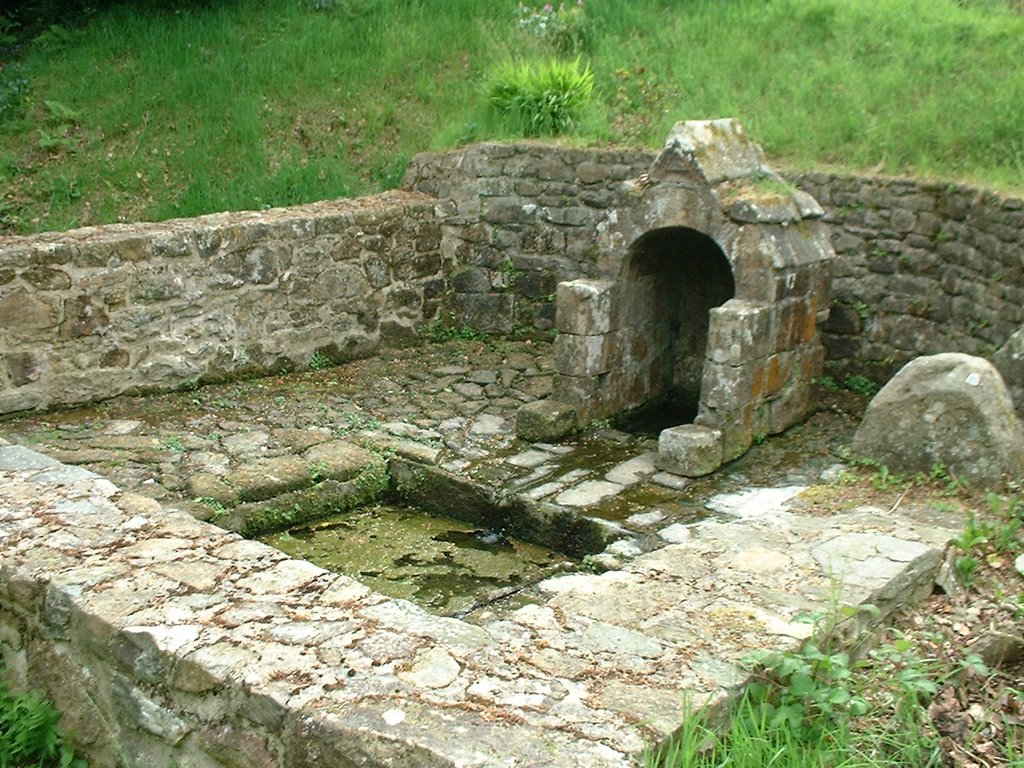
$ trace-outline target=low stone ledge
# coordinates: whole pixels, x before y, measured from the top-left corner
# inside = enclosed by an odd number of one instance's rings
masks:
[[[386,598],[347,578],[129,494],[92,473],[15,445],[0,448],[0,651],[13,684],[43,689],[66,714],[61,723],[95,764],[333,768],[354,759],[367,768],[485,766],[510,768],[529,761],[557,768],[628,768],[647,744],[668,737],[684,715],[680,701],[719,702],[746,677],[739,660],[755,648],[791,649],[808,630],[796,614],[874,600],[890,611],[895,602],[927,591],[950,531],[879,510],[855,510],[823,518],[800,516],[784,507],[792,492],[753,512],[705,520],[689,535],[602,574],[579,572],[546,579],[539,599],[479,625],[433,615],[408,602]],[[558,507],[537,505],[560,525]],[[836,555],[843,557],[841,581],[835,583]]]

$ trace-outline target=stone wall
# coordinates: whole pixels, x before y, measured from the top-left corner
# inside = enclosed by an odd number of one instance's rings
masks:
[[[957,351],[993,359],[1017,394],[1017,408],[1024,407],[1020,394],[1022,370],[1014,370],[1006,344],[1024,323],[1024,201],[959,185],[877,177],[856,177],[814,173],[795,177],[796,182],[825,208],[837,257],[833,266],[831,318],[821,327],[829,363],[836,371],[866,374],[881,384],[900,366],[918,355]]]
[[[1024,201],[960,185],[891,178],[810,173],[787,175],[790,180],[818,201],[832,230],[834,252],[831,318],[821,329],[830,367],[842,373],[864,373],[881,383],[913,356],[957,350],[994,359],[1016,394],[1018,409],[1024,404],[1024,366],[1024,340],[1009,350],[1007,343],[1024,322]],[[453,322],[500,332],[518,328],[550,328],[554,320],[554,286],[562,280],[616,277],[619,264],[602,256],[599,245],[610,229],[601,225],[609,210],[643,189],[644,175],[656,157],[655,152],[556,148],[541,144],[480,144],[447,153],[428,153],[415,157],[404,186],[449,200],[442,227],[445,257],[459,266],[448,299]],[[630,243],[618,243],[623,258]]]
[[[405,191],[378,196],[260,212],[223,214],[156,224],[103,226],[34,236],[0,238],[0,413],[101,399],[122,393],[171,389],[196,382],[253,373],[308,367],[313,359],[338,362],[373,353],[379,346],[413,340],[417,328],[436,314],[449,268],[443,265],[433,199]]]
[[[315,353],[334,362],[373,353],[382,344],[405,343],[444,306],[446,321],[492,333],[553,330],[557,283],[580,279],[616,279],[629,248],[618,215],[643,197],[655,153],[643,150],[563,148],[525,143],[481,144],[446,153],[424,153],[413,160],[402,192],[275,211],[226,214],[155,224],[106,226],[20,238],[0,238],[0,413],[101,399],[121,393],[173,388],[204,380],[309,366]],[[960,351],[989,357],[1000,367],[1020,409],[1024,407],[1024,340],[1018,332],[1024,322],[1024,202],[956,185],[811,173],[792,177],[825,208],[836,254],[831,318],[821,329],[829,363],[835,371],[865,373],[881,383],[910,357],[941,351]]]
[[[452,152],[419,154],[413,160],[402,186],[443,199],[442,255],[458,266],[452,277],[447,303],[451,323],[503,334],[515,330],[548,330],[554,327],[556,284],[584,277],[613,277],[619,265],[601,261],[597,243],[609,211],[623,202],[624,183],[645,173],[656,155],[648,151],[557,148],[541,143],[526,142],[511,144],[483,143]]]

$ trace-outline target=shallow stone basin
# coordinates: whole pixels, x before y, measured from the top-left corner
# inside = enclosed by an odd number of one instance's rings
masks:
[[[827,514],[804,511],[793,487],[819,482],[851,420],[827,410],[707,479],[681,482],[650,467],[646,442],[603,427],[563,445],[518,444],[509,430],[515,375],[480,404],[471,399],[440,406],[442,393],[480,368],[494,371],[496,350],[460,348],[461,366],[434,358],[431,350],[331,371],[330,386],[314,378],[263,380],[138,401],[134,412],[117,401],[85,413],[37,415],[3,425],[8,439],[35,441],[43,453],[16,444],[0,448],[0,640],[10,675],[48,691],[101,765],[125,752],[136,764],[324,768],[340,765],[619,768],[637,764],[643,748],[671,734],[685,718],[684,702],[722,701],[747,677],[741,659],[753,649],[794,647],[809,631],[797,616],[842,604],[874,603],[885,613],[929,591],[952,530],[909,509],[835,505]],[[595,569],[548,576],[529,589],[529,601],[482,607],[465,621],[439,615],[195,518],[229,514],[188,498],[185,479],[192,470],[225,477],[241,465],[298,455],[343,436],[348,438],[386,442],[412,478],[437,471],[498,495],[502,515],[533,504],[553,520],[588,520],[614,533],[612,543],[588,561]],[[594,466],[579,460],[588,440],[601,440],[609,452]],[[712,497],[756,486],[773,488],[768,492],[707,502]],[[405,380],[425,364],[435,373]],[[107,468],[116,484],[89,470]]]

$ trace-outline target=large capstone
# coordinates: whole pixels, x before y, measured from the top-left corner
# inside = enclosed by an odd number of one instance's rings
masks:
[[[903,367],[870,403],[852,444],[854,455],[875,459],[895,471],[926,472],[941,464],[957,478],[983,486],[996,485],[1005,479],[1017,480],[1024,476],[1024,435],[1003,379],[993,365],[984,359],[957,353],[947,353],[915,359]]]

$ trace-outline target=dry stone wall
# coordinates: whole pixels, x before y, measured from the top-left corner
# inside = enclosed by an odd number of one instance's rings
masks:
[[[884,383],[900,366],[916,356],[955,351],[985,357],[996,362],[1016,396],[1018,410],[1024,407],[1020,378],[1024,369],[1016,370],[1007,343],[1024,323],[1024,201],[962,186],[891,178],[841,176],[816,173],[796,177],[795,181],[825,208],[837,257],[833,264],[831,316],[822,328],[828,359],[838,371],[864,373]]]
[[[864,373],[883,383],[904,363],[918,355],[955,351],[992,358],[1007,379],[1019,410],[1024,406],[1024,345],[1010,339],[1024,324],[1024,201],[960,185],[892,178],[809,173],[788,175],[789,180],[818,201],[831,228],[834,251],[831,317],[821,328],[828,361],[837,371]],[[447,200],[442,227],[444,256],[456,266],[447,301],[452,321],[490,331],[553,326],[555,290],[559,281],[614,276],[618,264],[605,264],[596,242],[606,233],[599,225],[609,209],[630,201],[629,182],[641,180],[657,156],[654,152],[557,148],[533,143],[475,145],[449,153],[428,153],[415,157],[404,186]]]
[[[655,153],[642,150],[560,148],[537,143],[480,144],[447,153],[424,153],[413,160],[402,192],[273,211],[226,214],[155,224],[106,226],[20,238],[0,238],[0,413],[101,399],[125,392],[166,389],[204,380],[308,366],[315,354],[337,361],[374,353],[382,345],[407,342],[443,309],[446,321],[492,333],[554,329],[556,285],[577,279],[614,279],[629,243],[622,243],[616,261],[608,213],[629,208],[641,194]],[[880,383],[916,355],[955,351],[992,358],[1006,378],[1019,410],[1024,408],[1024,202],[957,185],[812,173],[791,178],[824,207],[834,246],[831,318],[820,328],[830,366],[841,372],[866,373]]]
[[[379,196],[261,212],[222,214],[156,224],[96,227],[24,238],[0,238],[0,413],[105,398],[124,392],[165,390],[204,380],[305,367],[314,359],[337,362],[373,353],[379,346],[415,340],[416,329],[435,315],[446,283],[433,200],[414,193],[394,192]]]
[[[624,182],[637,178],[647,170],[656,155],[648,151],[557,148],[539,143],[526,142],[511,144],[483,143],[453,152],[420,154],[414,158],[402,186],[443,199],[442,252],[456,267],[446,305],[451,323],[499,333],[517,330],[547,330],[554,327],[557,283],[584,277],[613,276],[619,266],[602,263],[597,242],[609,210],[620,206],[628,197]]]

